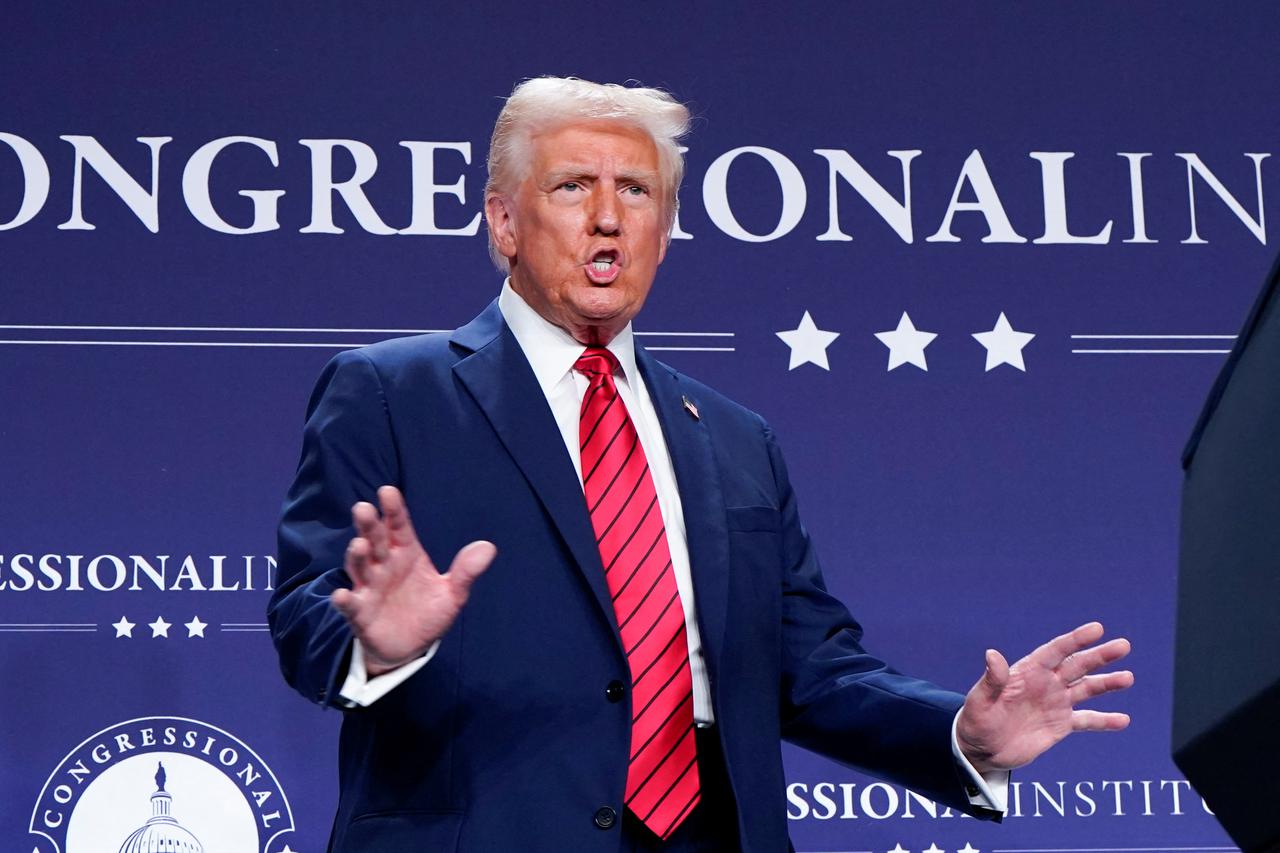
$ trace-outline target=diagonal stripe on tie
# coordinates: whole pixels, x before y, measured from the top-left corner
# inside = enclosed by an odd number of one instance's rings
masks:
[[[613,596],[614,602],[624,592],[626,587],[639,572],[635,570],[643,565],[644,561],[660,547],[665,547],[665,528],[659,526],[652,540],[641,558],[633,564],[623,562],[620,558],[625,554],[625,549],[618,552],[611,561],[609,567],[606,568],[606,574],[621,562],[626,567],[634,567],[624,584]],[[640,539],[639,542],[643,543],[646,540]]]
[[[626,650],[627,655],[631,656],[647,638],[653,635],[654,631],[658,626],[665,615],[679,599],[678,591],[666,603],[661,610],[641,636],[634,640]],[[620,625],[619,628],[620,633],[625,634],[627,633],[624,626]]]
[[[691,703],[693,696],[692,690],[690,690],[679,704],[675,705],[664,719],[658,722],[650,736],[634,750],[630,757],[631,762],[636,760],[644,751],[648,746],[654,742],[658,735],[662,733],[667,722],[676,714],[682,711],[686,703]]]
[[[613,518],[604,528],[597,538],[597,546],[599,547],[613,528],[617,521],[621,519],[626,506],[639,488],[643,479],[649,473],[647,463],[641,470],[640,474],[637,478],[629,493],[627,493]],[[596,504],[596,506],[591,508],[591,512],[594,513],[600,508],[602,502]]]
[[[669,837],[674,830],[682,821],[687,814],[697,805],[700,800],[700,790],[695,790],[688,802],[676,815],[672,822],[662,834],[664,840]]]
[[[652,583],[631,612],[623,619],[619,623],[619,630],[620,634],[625,633],[630,622],[638,615],[645,604],[650,598],[662,579],[662,573],[656,573]],[[664,566],[663,573],[668,569]]]
[[[658,684],[641,709],[633,718],[633,726],[641,720],[647,712],[657,704],[657,700],[663,695],[664,691],[676,681],[677,677],[683,673],[684,663],[680,667],[671,673],[664,682]],[[665,706],[671,703],[661,703]]]
[[[599,543],[603,563],[606,574],[611,571],[614,566],[650,520],[657,504],[655,495],[638,516],[633,510],[627,523],[619,526],[619,535],[624,532],[628,535],[622,542],[612,546]],[[660,510],[658,510],[659,515],[652,526],[657,528],[657,536],[663,535],[665,530],[661,523]],[[640,544],[647,544],[651,553],[657,538],[640,538]],[[654,530],[649,530],[650,537],[655,537]],[[626,514],[628,507],[623,507],[622,511]]]
[[[589,512],[594,514],[609,496],[614,486],[628,468],[628,464],[633,457],[636,449],[639,448],[638,438],[632,442],[625,455],[620,466],[617,469],[613,476],[603,489],[597,501],[589,508]]]
[[[589,444],[600,424],[608,413],[609,408],[614,402],[610,399],[609,403],[601,413],[589,430],[584,430],[585,424],[580,424],[580,436],[586,435],[581,439],[580,448],[580,453]],[[582,404],[589,407],[592,393],[597,390],[593,388],[588,390],[588,394]]]
[[[656,491],[644,450],[614,381],[619,362],[606,348],[589,347],[574,366],[589,382],[580,413],[580,447],[585,497],[631,676],[632,731],[625,794],[626,806],[657,836],[666,839],[682,822],[700,799],[692,698],[693,692],[684,616]]]

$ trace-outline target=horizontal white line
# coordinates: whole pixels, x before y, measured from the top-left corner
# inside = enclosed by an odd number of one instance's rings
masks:
[[[268,623],[220,623],[221,627],[246,627],[263,628],[268,627]]]
[[[306,332],[325,333],[416,334],[449,332],[453,329],[383,329],[308,327],[232,327],[210,326],[139,326],[117,325],[64,325],[0,324],[0,329],[115,331],[173,331],[196,332],[260,332],[277,333]]]
[[[72,325],[0,324],[0,329],[23,330],[74,330],[97,331],[152,331],[213,332],[320,333],[391,334],[423,334],[451,332],[455,329],[384,329],[362,328],[298,327],[233,327],[211,326],[141,326],[119,325]],[[735,332],[662,331],[636,331],[636,336],[707,337],[735,337]]]
[[[0,632],[13,632],[17,633],[24,632],[97,632],[97,627],[32,627],[22,628],[0,627]]]
[[[0,340],[0,345],[66,345],[71,346],[80,345],[103,346],[177,346],[200,347],[278,347],[353,348],[367,346],[370,342],[321,343],[317,342],[255,342],[137,341],[73,340]]]
[[[689,332],[659,331],[638,331],[633,333],[637,336],[689,337],[735,337],[736,333],[730,332]]]
[[[1070,351],[1075,354],[1167,354],[1171,355],[1184,354],[1229,354],[1232,350],[1186,349],[1074,349]]]
[[[1128,335],[1076,334],[1069,336],[1074,339],[1084,339],[1123,340],[1127,339],[1144,340],[1235,340],[1238,335],[1166,335],[1146,334]]]
[[[991,853],[1166,853],[1166,851],[1219,851],[1227,852],[1240,850],[1236,847],[1210,846],[1183,846],[1175,847],[1077,848],[1008,848],[992,849]]]
[[[342,349],[368,346],[371,342],[243,342],[197,341],[63,340],[0,340],[0,345],[124,346],[222,347],[312,348],[337,348]],[[698,347],[654,346],[645,348],[651,351],[732,352],[737,350],[733,347]]]
[[[0,627],[96,627],[96,623],[0,623]]]
[[[268,632],[269,628],[252,628],[244,627],[242,628],[222,628],[221,630],[225,632]]]

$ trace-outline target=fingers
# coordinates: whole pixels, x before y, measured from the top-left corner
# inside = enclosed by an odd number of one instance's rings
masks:
[[[412,563],[392,558],[393,550],[407,546],[412,550],[421,550],[409,519],[403,496],[397,488],[383,485],[378,491],[378,498],[383,510],[381,517],[377,507],[366,501],[360,501],[352,506],[352,520],[357,534],[348,545],[345,566],[357,589],[367,585],[378,584],[389,578],[401,575]]]
[[[1009,675],[1009,664],[1002,654],[994,649],[987,649],[985,657],[986,668],[976,687],[992,702],[1000,695],[1008,681]]]
[[[1118,638],[1098,646],[1073,653],[1066,658],[1058,669],[1059,676],[1067,683],[1072,683],[1089,673],[1123,658],[1129,653],[1131,648],[1128,639]]]
[[[1035,650],[1029,657],[1038,664],[1050,669],[1056,669],[1070,656],[1094,643],[1102,637],[1104,632],[1103,626],[1097,622],[1091,622],[1080,626],[1069,632],[1056,637]]]
[[[1129,714],[1114,712],[1101,712],[1089,710],[1077,710],[1072,712],[1072,725],[1073,731],[1118,731],[1126,728],[1130,722]]]
[[[1071,704],[1074,705],[1100,695],[1128,688],[1134,683],[1134,674],[1126,670],[1099,675],[1087,676],[1070,685],[1068,689]]]
[[[476,540],[463,547],[454,558],[445,577],[451,582],[460,600],[465,600],[473,583],[489,566],[496,556],[497,550],[493,543],[482,540]]]
[[[418,540],[413,526],[402,494],[395,486],[385,485],[378,489],[378,497],[385,523],[388,529],[391,540],[395,544],[416,544]]]
[[[330,600],[334,607],[343,615],[356,638],[363,638],[373,617],[374,610],[366,596],[346,588],[340,588],[333,591],[330,596]]]
[[[387,561],[387,528],[379,517],[377,509],[369,502],[362,501],[355,504],[352,508],[352,518],[358,536],[368,540],[371,547],[371,556],[373,560],[379,563]]]
[[[351,590],[344,588],[339,588],[331,594],[330,599],[335,608],[345,617],[354,630],[358,622],[361,609],[361,602],[358,596]]]
[[[358,589],[376,582],[380,575],[377,567],[372,564],[370,558],[370,542],[366,539],[359,536],[349,541],[344,560],[344,567],[348,575],[352,579],[354,586]]]

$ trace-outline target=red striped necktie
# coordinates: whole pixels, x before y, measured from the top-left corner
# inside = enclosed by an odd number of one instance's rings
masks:
[[[631,675],[632,729],[625,798],[627,808],[663,840],[670,836],[699,801],[700,791],[694,731],[692,681],[684,616],[654,483],[635,428],[616,389],[613,374],[620,364],[609,350],[589,346],[573,367],[589,379],[580,414],[580,448],[584,492]]]

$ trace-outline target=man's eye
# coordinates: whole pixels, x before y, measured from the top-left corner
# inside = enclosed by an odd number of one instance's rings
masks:
[[[636,185],[627,187],[627,192],[633,196],[641,196],[647,194],[647,191],[644,187]]]
[[[562,184],[560,188],[571,191],[575,191],[580,189],[580,184],[575,181],[569,181]]]

